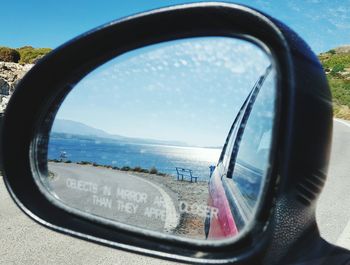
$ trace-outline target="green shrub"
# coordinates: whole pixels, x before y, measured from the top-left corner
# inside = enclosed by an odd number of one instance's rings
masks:
[[[25,47],[18,48],[17,51],[19,52],[20,56],[20,58],[19,63],[24,64],[31,63],[35,63],[40,59],[50,52],[53,49],[47,48],[34,48],[31,46],[23,46]]]
[[[64,161],[64,163],[72,163],[72,161],[71,160],[68,160]]]
[[[120,168],[116,166],[113,166],[112,169],[117,170],[121,169]]]
[[[14,49],[13,49],[6,47],[0,47],[0,61],[9,62],[13,62],[18,63],[20,59],[20,53]]]
[[[331,75],[335,75],[340,72],[344,71],[345,66],[342,64],[336,64],[333,68],[330,73]]]
[[[141,172],[142,170],[142,168],[138,166],[136,167],[135,168],[134,166],[133,171],[137,172]]]
[[[333,68],[337,65],[342,65],[346,67],[350,67],[350,54],[334,54],[336,55],[331,55],[327,57],[320,56],[319,58],[324,68]]]
[[[158,170],[154,167],[152,167],[149,172],[151,174],[157,174],[158,172]]]
[[[81,161],[76,164],[84,165],[86,165],[93,164],[91,162],[87,161]]]
[[[147,169],[145,169],[139,166],[137,166],[132,169],[132,170],[136,172],[144,173],[148,173],[151,172]]]
[[[327,52],[333,55],[336,54],[336,51],[333,49],[332,49]]]
[[[131,168],[128,166],[124,166],[120,169],[123,171],[129,171]]]

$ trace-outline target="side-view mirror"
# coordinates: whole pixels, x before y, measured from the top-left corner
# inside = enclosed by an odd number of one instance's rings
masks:
[[[331,96],[323,71],[316,57],[299,37],[283,24],[268,16],[250,8],[232,4],[202,3],[160,9],[107,24],[84,34],[56,49],[35,65],[19,84],[6,110],[2,131],[2,162],[6,185],[13,199],[25,213],[39,223],[53,230],[109,246],[169,259],[194,263],[275,264],[286,258],[288,251],[306,239],[306,232],[318,236],[315,220],[315,204],[325,179],[328,165],[332,120]]]
[[[205,220],[210,217],[227,218],[227,213],[217,205],[208,205],[209,198],[218,194],[209,194],[208,181],[211,174],[217,175],[212,165],[218,163],[227,134],[237,114],[243,107],[245,114],[244,120],[252,119],[249,113],[254,104],[255,116],[252,126],[242,126],[249,135],[249,141],[255,142],[249,148],[243,147],[244,155],[239,154],[238,159],[252,170],[257,168],[262,172],[257,175],[249,174],[239,180],[241,193],[251,195],[250,206],[253,213],[258,206],[257,202],[263,193],[271,142],[264,134],[273,130],[276,82],[276,70],[271,55],[255,44],[235,37],[220,37],[210,36],[167,41],[133,50],[118,56],[92,71],[77,83],[58,108],[49,136],[35,148],[39,150],[48,150],[37,159],[48,163],[41,166],[36,182],[45,195],[60,207],[92,219],[115,226],[134,230],[163,233],[170,237],[177,236],[177,240],[205,239]],[[229,235],[223,234],[216,239],[229,239]],[[247,227],[254,218],[254,213],[246,222]],[[253,102],[259,93],[259,105]],[[246,231],[242,226],[240,232]]]

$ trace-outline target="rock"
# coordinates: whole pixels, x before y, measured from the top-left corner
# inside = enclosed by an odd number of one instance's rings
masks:
[[[10,97],[15,89],[16,86],[19,82],[24,76],[33,66],[33,64],[29,64],[23,65],[17,63],[7,62],[0,62],[0,113],[3,113],[5,110]]]
[[[0,96],[0,113],[3,113],[5,110],[10,98],[10,96]]]
[[[342,53],[350,53],[350,45],[343,45],[345,46],[341,46],[334,49],[337,54]]]
[[[10,86],[6,81],[5,79],[1,78],[0,79],[0,94],[3,95],[9,95],[10,87]]]

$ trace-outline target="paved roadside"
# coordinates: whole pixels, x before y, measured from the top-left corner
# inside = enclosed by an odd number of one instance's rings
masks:
[[[342,120],[335,119],[333,129],[333,139],[330,162],[327,180],[317,205],[316,214],[317,221],[321,234],[321,236],[331,243],[350,249],[350,165],[349,161],[350,153],[350,122]]]

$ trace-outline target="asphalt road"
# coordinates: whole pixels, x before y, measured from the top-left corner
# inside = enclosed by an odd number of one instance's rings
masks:
[[[344,247],[350,250],[350,122],[339,120],[334,120],[333,139],[330,164],[327,180],[323,191],[319,199],[316,212],[317,221],[321,234],[321,236],[330,242]]]
[[[13,203],[2,183],[0,185],[0,236],[1,240],[0,249],[0,264],[63,264],[67,265],[72,264],[81,265],[98,264],[175,264],[168,261],[164,261],[101,246],[54,232],[39,225],[23,214]],[[334,124],[334,136],[331,161],[328,179],[323,193],[320,199],[317,210],[317,219],[322,236],[329,241],[350,248],[350,168],[349,164],[350,150],[350,123],[343,124],[337,121]]]

